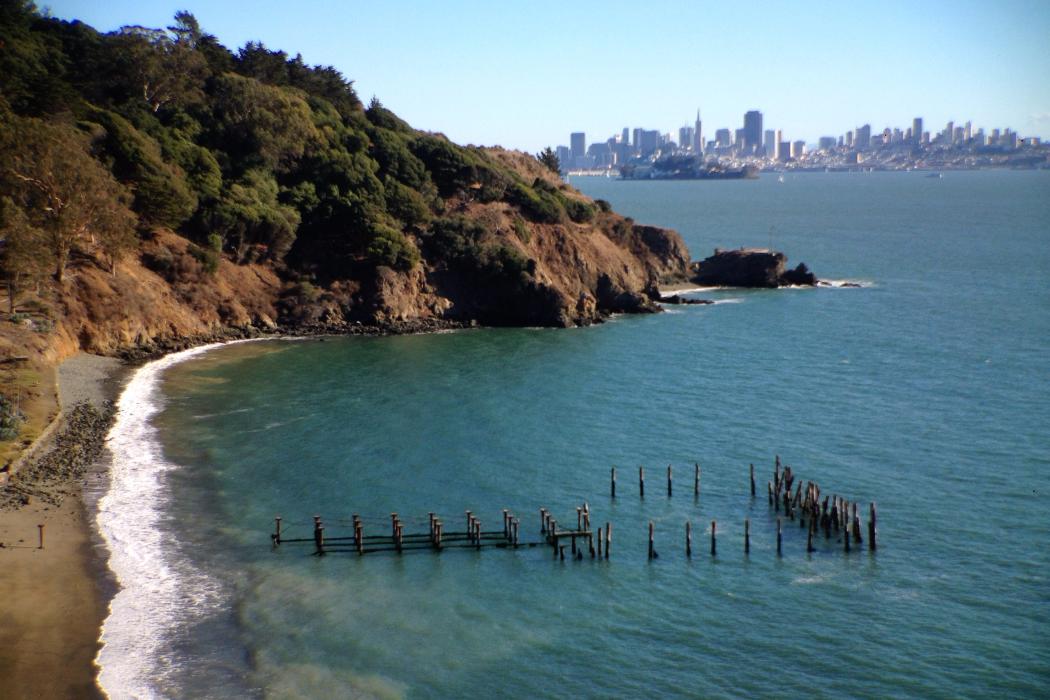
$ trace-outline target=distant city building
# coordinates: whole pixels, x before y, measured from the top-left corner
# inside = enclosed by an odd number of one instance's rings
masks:
[[[752,110],[745,113],[744,118],[743,139],[745,143],[744,148],[749,152],[760,154],[762,147],[762,139],[763,135],[762,130],[763,117],[761,112],[757,110]]]
[[[835,148],[837,141],[835,137],[829,136],[820,137],[818,144],[818,148],[821,150],[831,150]]]
[[[698,107],[694,127],[694,132],[693,149],[698,154],[703,154],[704,148],[704,141],[702,133],[702,125],[699,108]]]
[[[644,129],[638,128],[634,128],[632,131],[632,139],[631,143],[635,151],[639,150],[641,146],[641,135]]]
[[[961,144],[967,142],[965,127],[959,126],[954,129],[952,144]]]
[[[774,147],[773,158],[778,161],[783,160],[783,155],[781,152],[781,147],[783,138],[781,129],[777,129],[774,133]]]
[[[745,130],[746,129],[740,128],[735,130],[735,138],[734,142],[738,151],[745,152],[750,148],[750,144],[746,143]]]
[[[775,151],[776,135],[774,130],[765,130],[764,133],[764,142],[763,140],[765,155],[768,158],[775,158]]]
[[[718,147],[728,147],[732,145],[732,139],[730,131],[728,128],[717,129],[715,133],[715,142]]]
[[[871,128],[870,124],[865,124],[864,126],[857,128],[854,143],[855,147],[859,149],[869,148],[871,144]]]
[[[967,143],[971,140],[972,136],[972,125],[970,121],[966,121],[964,128],[964,139]]]
[[[801,159],[805,154],[805,141],[801,140],[798,140],[791,143],[790,152],[791,159]]]
[[[647,130],[641,129],[639,135],[639,143],[638,150],[643,157],[651,155],[659,148],[660,133],[656,130]]]
[[[693,147],[695,130],[693,126],[683,126],[679,128],[679,135],[678,144],[684,149],[691,148],[695,151]]]
[[[628,145],[630,145],[630,132],[628,127],[624,127],[622,130],[621,139],[621,143]]]
[[[851,149],[854,145],[854,131],[850,131],[845,134],[845,146]]]
[[[573,132],[570,136],[570,144],[571,154],[573,158],[583,157],[586,153],[586,138],[584,132]]]
[[[777,160],[781,162],[786,162],[790,160],[791,152],[790,144],[788,142],[780,141],[778,143],[778,156]]]
[[[914,142],[921,143],[923,131],[923,120],[920,116],[913,119],[912,130],[912,137]]]
[[[567,170],[571,164],[571,152],[569,148],[563,145],[559,145],[556,150],[556,154],[558,158],[562,170]]]
[[[949,121],[946,126],[944,131],[942,133],[942,139],[944,143],[949,144],[953,143],[954,135],[954,121]]]

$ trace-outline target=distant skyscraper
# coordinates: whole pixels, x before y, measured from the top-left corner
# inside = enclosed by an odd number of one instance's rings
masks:
[[[776,135],[774,130],[764,130],[764,148],[766,157],[771,158],[775,158],[775,151]]]
[[[748,151],[750,148],[750,144],[746,143],[745,132],[743,128],[735,129],[735,143],[737,150],[744,152]]]
[[[656,151],[659,146],[660,135],[658,130],[640,130],[639,139],[640,138],[639,149],[642,156],[652,155]]]
[[[856,129],[856,133],[854,141],[855,146],[859,149],[862,148],[868,148],[871,144],[871,128],[870,124],[865,124],[865,125]]]
[[[716,130],[715,135],[715,142],[718,147],[728,147],[732,145],[732,137],[729,129],[725,128]]]
[[[570,149],[563,145],[559,145],[556,150],[556,154],[558,158],[561,167],[564,171],[570,167],[571,153]]]
[[[694,127],[688,126],[684,126],[679,128],[679,146],[683,149],[692,148],[694,144]]]
[[[586,140],[584,132],[573,132],[570,136],[570,142],[571,154],[573,158],[576,158],[584,156],[586,151]]]
[[[774,133],[774,143],[773,158],[778,161],[783,159],[780,149],[783,137],[781,129],[777,129]]]
[[[805,153],[805,141],[801,140],[798,140],[791,143],[790,152],[791,158],[795,159],[802,158]]]
[[[762,113],[756,110],[752,110],[745,113],[744,118],[744,132],[745,148],[748,152],[759,153],[762,146],[762,121],[763,123]]]
[[[954,135],[954,122],[950,120],[947,124],[943,133],[943,142],[949,144],[953,143]]]
[[[922,138],[923,128],[923,120],[920,116],[913,119],[912,132],[912,138],[915,143],[920,143]]]
[[[694,125],[694,139],[693,144],[694,152],[702,155],[704,147],[704,142],[702,132],[702,125],[699,108],[698,108]]]
[[[628,145],[630,144],[630,132],[628,127],[624,127],[622,131],[621,139],[621,143]]]
[[[644,130],[640,128],[634,128],[632,131],[632,139],[631,143],[633,147],[637,152],[641,147],[641,135]]]
[[[829,136],[820,137],[819,142],[819,150],[830,150],[835,148],[837,141],[835,137]]]
[[[966,121],[964,128],[964,138],[967,143],[972,139],[972,125],[970,121]]]

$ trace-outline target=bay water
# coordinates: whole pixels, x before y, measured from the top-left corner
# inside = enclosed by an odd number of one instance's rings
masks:
[[[113,697],[901,697],[1044,697],[1050,682],[1050,486],[1050,172],[951,172],[938,180],[919,173],[803,174],[736,182],[630,182],[581,177],[571,183],[640,222],[677,228],[697,259],[717,248],[772,245],[826,278],[860,287],[694,291],[715,305],[670,307],[661,315],[620,317],[582,329],[483,329],[419,336],[252,342],[189,351],[140,369],[125,394],[111,439],[112,481],[98,518],[121,587],[103,633],[102,682]],[[503,507],[520,517],[522,542],[540,542],[540,507],[574,527],[577,505],[587,502],[595,528],[612,522],[614,543],[608,561],[557,559],[549,547],[314,557],[311,545],[270,547],[274,515],[283,517],[284,538],[311,537],[313,515],[323,516],[328,536],[348,535],[351,514],[361,514],[366,534],[388,534],[393,511],[415,532],[426,531],[428,511],[439,514],[447,531],[463,530],[468,509],[490,530],[500,530]],[[764,498],[775,455],[825,492],[879,507],[879,549],[844,552],[841,538],[818,536],[812,554],[796,521],[784,520],[784,556],[776,555],[776,516]],[[647,561],[648,521],[654,522],[658,560]],[[647,495],[638,497],[637,467],[646,467]],[[755,464],[759,498],[749,496],[748,470]],[[693,554],[685,555],[685,522],[693,524]],[[751,520],[751,552],[743,554],[744,519]],[[666,466],[674,465],[675,493],[666,495]],[[702,468],[701,495],[693,495],[694,464]],[[717,556],[710,555],[711,521],[717,521]],[[618,467],[617,499],[610,498],[611,467]]]

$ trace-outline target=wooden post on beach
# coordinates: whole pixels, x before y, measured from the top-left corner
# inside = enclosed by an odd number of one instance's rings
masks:
[[[644,482],[644,467],[640,466],[639,469],[639,485],[640,497],[644,498],[645,483]]]
[[[714,556],[716,555],[716,521],[712,520],[711,525],[711,555]]]
[[[745,525],[744,548],[745,554],[749,554],[750,550],[750,519],[745,519]]]
[[[608,560],[610,552],[612,536],[612,532],[611,523],[607,521],[605,529],[606,536],[605,557]]]
[[[750,466],[750,493],[753,499],[756,495],[756,485],[754,473],[754,467],[753,462]]]
[[[870,505],[868,529],[869,546],[869,550],[875,551],[877,547],[876,538],[877,534],[876,517],[876,506],[874,502],[871,502]]]
[[[614,499],[616,498],[616,468],[612,466],[611,471],[611,498]]]
[[[701,471],[698,463],[695,464],[694,481],[694,497],[699,499],[700,491],[700,485]]]
[[[672,497],[672,466],[668,464],[667,471],[667,491],[668,497]]]
[[[782,521],[780,517],[777,520],[777,555],[782,557]]]
[[[691,522],[687,520],[685,525],[686,535],[686,555],[691,558],[692,541],[691,526]]]
[[[320,516],[314,516],[314,531],[315,549],[316,547],[315,555],[322,556],[325,554],[324,549],[324,543],[323,536],[324,528],[321,522]]]
[[[654,558],[654,523],[650,519],[649,524],[649,529],[648,552],[648,559],[651,560]]]
[[[38,524],[38,535],[39,541],[38,548],[42,550],[44,547],[44,532],[45,524]]]
[[[275,516],[275,525],[274,542],[275,546],[279,546],[281,543],[281,528],[282,520],[281,516]]]

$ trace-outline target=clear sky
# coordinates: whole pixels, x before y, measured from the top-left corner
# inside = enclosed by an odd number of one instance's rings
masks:
[[[913,117],[924,117],[926,130],[939,131],[949,119],[990,128],[1012,127],[1023,136],[1050,136],[1050,0],[998,0],[994,2],[923,0],[859,2],[663,1],[606,2],[529,0],[340,1],[58,0],[39,3],[61,19],[80,19],[105,32],[126,24],[165,27],[178,9],[192,11],[204,29],[233,50],[252,39],[303,57],[310,64],[332,64],[352,80],[366,103],[373,95],[417,128],[443,132],[455,141],[536,151],[547,145],[568,144],[569,131],[586,131],[588,143],[605,139],[627,126],[672,131],[693,120],[699,107],[708,139],[718,127],[739,128],[745,111],[758,108],[764,115],[764,128],[783,128],[785,140],[814,140],[870,123],[874,129],[910,126]]]

